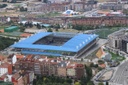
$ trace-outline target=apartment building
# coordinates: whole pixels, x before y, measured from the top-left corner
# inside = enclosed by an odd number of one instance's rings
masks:
[[[122,47],[122,39],[124,36],[124,34],[125,30],[121,30],[116,32],[115,32],[109,35],[108,38],[108,42],[109,46],[115,49],[121,49]]]
[[[66,77],[67,76],[67,72],[66,74],[67,71],[67,68],[66,67],[68,63],[71,63],[69,62],[62,61],[58,64],[57,73],[58,71],[58,76],[61,77]]]
[[[127,57],[128,55],[128,40],[127,42],[128,36],[128,30],[127,32],[128,29],[122,29],[118,31],[113,33],[108,36],[108,45],[106,47],[111,51],[115,53],[120,55],[125,56]]]
[[[13,75],[12,73],[12,78],[11,76],[12,80],[11,83],[12,81],[14,85],[28,85],[32,84],[32,82],[34,79],[34,72],[30,71],[25,71],[21,70],[17,72],[16,71]]]
[[[12,72],[12,64],[10,64],[6,62],[1,62],[0,60],[0,76],[4,75],[6,73],[11,74]]]
[[[101,26],[103,24],[106,26],[117,26],[121,25],[119,26],[124,25],[128,25],[128,18],[124,17],[116,17],[112,16],[114,17],[110,17],[106,16],[108,17],[93,17],[83,18],[79,18],[77,19],[73,18],[70,20],[73,25],[77,25],[75,24],[80,25],[84,25],[97,26]]]
[[[67,76],[71,78],[74,78],[79,79],[84,76],[84,72],[85,74],[84,69],[84,65],[83,64],[79,64],[75,63],[76,64],[70,64],[67,68]]]
[[[110,2],[112,3],[108,2],[110,3],[105,3],[99,6],[101,7],[98,7],[102,10],[116,10],[114,11],[118,10],[122,10],[123,8],[123,4],[119,3],[121,4],[117,3]]]
[[[51,75],[63,77],[67,77],[68,76],[72,78],[77,78],[77,79],[81,78],[84,74],[84,65],[82,64],[77,64],[77,63],[72,66],[69,64],[72,62],[68,61],[64,61],[60,58],[48,58],[45,56],[37,56],[27,55],[29,56],[25,56],[27,57],[17,61],[14,66],[15,68],[15,70],[21,70],[19,69],[23,70],[22,69],[25,71],[34,71],[34,74],[47,76],[47,75],[51,76]]]

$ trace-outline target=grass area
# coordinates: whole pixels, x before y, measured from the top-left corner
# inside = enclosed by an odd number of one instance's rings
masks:
[[[0,35],[3,35],[11,37],[18,37],[23,33],[21,32],[11,32],[7,33],[0,33]]]
[[[99,31],[94,32],[99,35],[100,38],[105,38],[106,39],[108,35],[112,33],[121,29],[121,27],[112,27],[110,28],[104,28],[97,30]]]
[[[17,16],[22,13],[16,12],[0,12],[0,15],[3,16]]]
[[[38,17],[51,17],[60,16],[61,14],[62,13],[54,12],[49,12],[51,13],[47,13],[42,15],[38,15]]]
[[[96,0],[99,2],[104,2],[109,0]]]
[[[0,25],[0,30],[8,27],[7,25],[5,26]]]
[[[62,29],[62,28],[57,31],[59,32],[67,32],[78,33],[80,31],[73,29]]]
[[[0,26],[0,29],[4,29],[5,27],[4,26]]]
[[[121,56],[117,54],[115,54],[111,52],[109,52],[112,56],[112,60],[122,61],[125,60],[125,57]]]

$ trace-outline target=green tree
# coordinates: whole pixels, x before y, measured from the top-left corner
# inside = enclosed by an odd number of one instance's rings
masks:
[[[49,1],[47,0],[43,0],[44,3],[47,3]]]
[[[90,67],[94,67],[94,63],[92,62],[90,65]]]
[[[16,3],[17,1],[18,0],[13,0],[9,3]]]
[[[49,32],[53,32],[51,28],[50,28],[46,31]]]
[[[98,64],[94,64],[93,61],[90,65],[90,67],[93,67],[98,68]]]
[[[7,0],[3,0],[3,2],[7,2]]]
[[[8,47],[14,43],[14,42],[18,40],[15,39],[12,39],[8,38],[0,37],[0,50],[2,50]]]
[[[36,25],[38,29],[41,29],[41,25],[37,23],[37,25]]]
[[[89,82],[92,77],[92,69],[90,67],[86,66],[85,70],[86,68],[87,80],[88,78],[87,82],[88,80]]]
[[[20,32],[24,32],[25,28],[26,27],[20,26],[19,29],[20,27]]]
[[[99,83],[97,84],[99,85],[105,85],[101,82]]]
[[[30,23],[28,24],[31,29],[33,26],[33,25],[34,24]]]
[[[104,64],[104,61],[102,60],[98,60],[98,64]]]
[[[91,81],[90,81],[86,84],[89,85],[93,85],[95,84]]]
[[[71,84],[72,83],[72,79],[68,78],[67,77],[66,82]]]
[[[20,8],[21,13],[22,12],[27,11],[27,8],[21,7]]]
[[[108,81],[107,83],[106,81],[106,85],[109,85]]]
[[[29,25],[30,24],[26,23],[23,25],[27,28]]]
[[[86,85],[88,81],[87,82],[87,77],[83,77],[80,79],[81,83],[80,81],[81,85]]]
[[[73,85],[81,85],[80,82],[75,82],[75,84]]]

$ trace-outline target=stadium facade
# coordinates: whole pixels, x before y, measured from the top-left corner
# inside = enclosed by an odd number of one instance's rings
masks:
[[[37,33],[23,40],[21,40],[18,42],[12,45],[11,48],[14,48],[12,49],[18,52],[21,52],[23,54],[28,54],[43,55],[60,56],[73,56],[78,57],[88,50],[90,48],[95,45],[97,41],[98,35],[92,34],[86,34],[78,33],[80,34],[68,33],[62,33],[46,32],[39,32],[41,33]]]

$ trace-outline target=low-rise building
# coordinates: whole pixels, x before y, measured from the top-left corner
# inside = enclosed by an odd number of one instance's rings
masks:
[[[67,73],[66,65],[67,67],[67,62],[63,61],[62,61],[58,64],[57,73],[58,71],[58,76],[62,77],[66,77],[67,75],[66,71]]]
[[[121,4],[117,3],[112,3],[114,2],[110,3],[105,3],[101,5],[100,4],[100,9],[103,10],[122,10],[123,8],[123,4],[119,3]]]
[[[6,63],[2,63],[1,61],[0,68],[0,76],[4,75],[5,73],[12,74],[12,64]]]
[[[84,65],[82,64],[70,64],[67,68],[67,76],[73,78],[79,79],[84,76],[85,70],[84,72],[85,68],[84,70]]]

